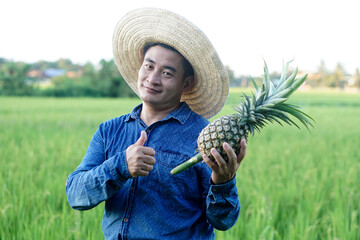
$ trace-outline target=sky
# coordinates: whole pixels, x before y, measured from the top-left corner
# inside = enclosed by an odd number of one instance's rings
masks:
[[[146,7],[164,8],[184,16],[202,30],[210,40],[215,48],[224,64],[233,69],[236,75],[250,75],[255,76],[263,73],[263,61],[266,61],[270,72],[276,71],[280,72],[284,62],[293,59],[292,67],[297,67],[303,71],[316,71],[323,60],[328,70],[333,70],[338,62],[342,65],[345,71],[350,74],[354,74],[356,68],[360,68],[360,3],[356,0],[343,0],[339,1],[327,0],[225,0],[218,1],[206,0],[154,0],[150,1],[136,0],[121,1],[109,0],[5,0],[0,3],[0,58],[31,63],[41,60],[50,61],[55,61],[61,58],[69,58],[75,63],[83,64],[89,61],[96,65],[101,59],[109,60],[113,58],[112,49],[112,37],[115,26],[122,16],[128,12],[137,8]]]

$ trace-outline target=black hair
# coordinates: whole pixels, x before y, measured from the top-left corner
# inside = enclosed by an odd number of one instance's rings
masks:
[[[168,45],[162,43],[158,43],[158,42],[156,43],[152,43],[145,45],[143,53],[143,57],[145,57],[146,52],[152,47],[156,46],[160,46],[164,48],[172,51],[177,53],[181,56],[182,56],[183,61],[182,62],[184,70],[184,75],[183,77],[184,79],[189,76],[194,76],[194,71],[191,64],[189,62],[179,51],[172,47]]]

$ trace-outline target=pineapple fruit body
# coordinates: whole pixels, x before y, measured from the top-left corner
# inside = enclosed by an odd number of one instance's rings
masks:
[[[201,131],[197,140],[198,149],[202,154],[206,154],[210,159],[214,161],[214,159],[210,152],[211,148],[215,148],[226,161],[228,161],[228,157],[222,146],[223,143],[226,142],[230,145],[237,154],[240,152],[240,142],[242,138],[248,139],[248,126],[246,125],[240,124],[241,122],[239,118],[240,116],[236,114],[221,117],[209,124]]]

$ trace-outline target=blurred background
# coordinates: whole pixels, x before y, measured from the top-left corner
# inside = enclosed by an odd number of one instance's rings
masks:
[[[360,239],[360,125],[360,62],[359,7],[356,0],[291,0],[213,1],[207,0],[155,1],[33,0],[13,0],[0,2],[0,235],[0,239],[103,239],[101,227],[104,203],[93,209],[81,212],[70,209],[65,192],[65,179],[81,162],[90,140],[101,122],[130,112],[140,101],[125,83],[114,64],[112,53],[112,35],[116,24],[125,13],[139,7],[158,7],[173,11],[189,19],[206,34],[217,50],[228,71],[231,83],[229,98],[221,112],[210,120],[235,112],[232,107],[242,101],[242,94],[253,90],[250,75],[258,82],[262,81],[263,69],[265,59],[275,85],[284,63],[292,59],[290,73],[298,66],[300,75],[308,73],[308,79],[288,101],[299,106],[314,119],[314,128],[299,130],[290,126],[270,125],[249,139],[247,155],[237,174],[237,183],[242,210],[235,226],[226,232],[216,231],[216,239],[315,239]]]
[[[121,80],[113,61],[112,50],[112,36],[115,25],[124,14],[139,7],[153,7],[166,8],[187,18],[204,31],[215,47],[227,68],[233,87],[247,87],[249,83],[249,76],[256,77],[263,73],[263,60],[266,61],[273,76],[277,78],[284,62],[294,59],[292,67],[298,67],[301,73],[305,72],[310,75],[305,87],[318,88],[337,88],[350,90],[360,88],[360,55],[358,27],[358,7],[356,1],[349,0],[341,1],[306,0],[276,1],[259,0],[249,1],[183,1],[179,2],[169,1],[122,1],[110,0],[105,2],[95,1],[51,1],[37,0],[32,1],[16,0],[2,2],[0,6],[0,95],[71,96],[133,96]]]

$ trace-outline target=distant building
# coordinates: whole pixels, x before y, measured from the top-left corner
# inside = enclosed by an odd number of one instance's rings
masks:
[[[51,86],[51,79],[55,77],[61,76],[66,74],[66,71],[62,69],[61,69],[50,68],[43,71],[37,69],[33,69],[27,72],[28,82],[30,84],[35,84],[41,87],[47,87]]]
[[[78,78],[82,76],[82,71],[68,71],[67,73],[66,71],[66,76],[69,78]]]
[[[66,71],[62,69],[57,69],[52,68],[44,70],[44,77],[47,78],[51,78],[61,76],[66,74]]]
[[[31,78],[38,79],[44,78],[44,75],[42,71],[40,70],[32,69],[34,70],[29,70],[31,71],[27,72],[27,77]]]

